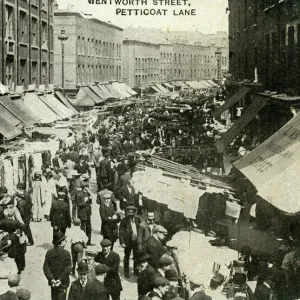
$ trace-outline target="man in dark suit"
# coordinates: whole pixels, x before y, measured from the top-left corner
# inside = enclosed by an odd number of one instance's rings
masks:
[[[59,231],[65,234],[67,226],[69,229],[71,226],[71,220],[70,209],[68,203],[64,202],[65,197],[65,193],[61,191],[59,192],[58,193],[58,199],[53,201],[50,211],[49,220],[50,218],[51,225],[53,228],[53,239],[54,237],[54,233]]]
[[[108,300],[109,298],[108,294],[104,285],[104,284],[96,279],[92,280],[88,279],[88,273],[89,271],[87,263],[83,261],[78,264],[77,273],[78,271],[78,279],[71,284],[71,286],[68,297],[68,300]],[[98,265],[95,269],[96,274],[102,278],[107,271],[107,267],[104,265]],[[101,273],[101,276],[98,274]]]
[[[152,283],[156,277],[159,277],[160,275],[157,270],[156,270],[148,263],[149,255],[144,251],[142,250],[137,252],[136,256],[134,257],[137,268],[139,272],[139,275],[137,281],[138,297],[147,295],[151,290],[152,292],[153,287]]]
[[[105,239],[101,241],[102,252],[100,252],[96,255],[95,260],[97,262],[106,265],[108,269],[104,282],[104,284],[108,292],[112,299],[113,300],[120,300],[120,296],[122,289],[121,281],[120,278],[119,273],[120,259],[119,255],[111,250],[111,241],[106,239]]]
[[[137,209],[133,206],[128,206],[127,209],[127,213],[126,217],[121,220],[119,228],[119,239],[121,247],[124,248],[124,269],[125,277],[128,278],[130,277],[129,270],[129,261],[132,250],[133,252],[133,256],[135,256],[138,249],[137,240],[137,233],[139,229],[140,219],[135,216],[136,210]],[[134,263],[134,272],[136,275],[136,268]]]
[[[68,251],[64,249],[66,236],[60,232],[55,232],[53,242],[54,248],[47,251],[43,267],[43,271],[48,281],[48,283],[51,287],[51,300],[66,300],[67,288],[69,287],[70,281],[69,276],[71,271],[72,265],[71,255]]]
[[[102,188],[102,181],[106,179],[109,183],[110,186],[112,182],[112,175],[113,173],[110,160],[109,158],[110,154],[109,155],[109,150],[105,149],[103,149],[103,153],[104,159],[100,161],[99,166],[98,174],[99,178],[98,177],[97,181],[101,186],[99,187],[98,185],[98,189],[101,190]]]
[[[138,248],[141,250],[144,246],[145,242],[149,239],[150,236],[152,236],[153,229],[156,225],[155,221],[154,220],[155,217],[153,212],[148,211],[147,214],[147,220],[141,222],[139,227],[138,234],[137,243],[138,241]]]
[[[79,174],[89,174],[87,175],[91,176],[91,171],[89,166],[87,162],[86,163],[86,159],[85,156],[81,155],[79,157],[79,162],[75,165],[74,169],[78,171]]]
[[[136,194],[135,190],[131,184],[129,180],[128,180],[125,185],[122,186],[117,193],[117,197],[120,201],[120,207],[121,209],[125,209],[128,206],[136,206],[137,204],[138,197]]]
[[[32,205],[29,193],[26,192],[25,188],[25,184],[21,183],[17,183],[17,190],[15,194],[15,201],[17,207],[20,212],[21,216],[26,227],[26,232],[25,232],[28,238],[28,246],[34,245],[34,241],[32,235],[30,226],[30,222],[32,215]]]
[[[165,240],[168,233],[167,230],[163,227],[159,225],[157,225],[153,230],[153,234],[146,242],[144,246],[144,248],[146,252],[150,257],[149,259],[149,263],[153,268],[158,269],[159,267],[159,260],[162,256],[163,254],[167,253],[167,251],[163,244]]]
[[[75,195],[75,204],[77,207],[77,216],[81,221],[81,228],[86,234],[88,238],[87,245],[93,245],[91,242],[92,227],[91,222],[92,206],[91,208],[92,203],[92,199],[90,194],[88,190],[88,186],[84,186],[81,190],[77,189]],[[83,181],[87,180],[89,179],[84,176],[82,177]]]

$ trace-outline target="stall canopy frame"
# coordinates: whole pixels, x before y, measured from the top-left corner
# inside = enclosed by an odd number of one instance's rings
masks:
[[[225,102],[219,109],[214,112],[213,113],[214,118],[216,118],[218,117],[224,112],[228,109],[232,107],[233,105],[239,101],[250,92],[252,88],[244,86],[240,89],[240,90]]]
[[[22,125],[22,121],[15,116],[9,111],[5,108],[3,106],[3,110],[0,106],[1,113],[0,114],[0,133],[4,136],[6,140],[9,140],[14,138],[17,136],[22,134],[22,132],[17,126],[21,127]]]
[[[217,140],[215,143],[215,145],[219,152],[223,152],[225,149],[242,131],[255,117],[260,110],[265,106],[267,102],[267,98],[260,97],[256,97],[255,99],[245,112],[233,125],[228,131],[223,134],[222,133],[221,139]]]

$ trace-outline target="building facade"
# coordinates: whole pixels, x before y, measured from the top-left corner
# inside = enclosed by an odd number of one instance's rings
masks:
[[[274,91],[283,92],[290,90],[291,93],[300,95],[300,2],[297,0],[246,0],[242,1],[238,0],[229,0],[229,40],[230,62],[229,70],[236,80],[240,80],[247,79],[251,80],[258,79],[258,82],[262,83],[266,89]]]
[[[29,85],[46,85],[53,82],[53,62],[54,58],[53,35],[54,28],[53,21],[53,0],[0,0],[0,22],[1,26],[0,35],[0,56],[1,60],[0,67],[0,82],[12,91],[16,90],[18,86],[27,89]]]
[[[160,54],[159,45],[152,44],[133,40],[123,40],[123,48],[122,57],[123,67],[122,80],[127,84],[132,87],[145,87],[154,82],[159,81],[160,67],[159,62]]]
[[[65,42],[64,51],[65,51],[64,68],[64,75],[65,79],[64,86],[68,89],[74,89],[79,86],[93,83],[96,81],[121,80],[121,75],[122,69],[121,62],[123,33],[122,29],[110,23],[106,23],[96,19],[86,17],[76,12],[55,10],[54,15],[54,20],[55,28],[54,32],[55,46],[54,66],[55,70],[55,77],[54,84],[58,86],[62,86],[62,67],[61,42],[57,39],[63,28],[68,38]]]
[[[176,80],[189,80],[214,79],[218,79],[218,63],[216,57],[216,52],[220,52],[221,56],[219,68],[220,72],[220,79],[228,70],[228,47],[223,47],[219,48],[212,46],[207,47],[183,44],[154,44],[131,40],[125,40],[123,43],[123,81],[131,87],[145,87],[152,83]]]

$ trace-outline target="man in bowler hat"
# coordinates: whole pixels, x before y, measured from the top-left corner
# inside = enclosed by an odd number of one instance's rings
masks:
[[[66,236],[61,232],[54,232],[53,242],[54,248],[47,251],[44,262],[43,269],[45,275],[51,288],[51,300],[66,300],[67,288],[69,287],[70,281],[69,277],[72,266],[72,262],[70,253],[64,249]]]

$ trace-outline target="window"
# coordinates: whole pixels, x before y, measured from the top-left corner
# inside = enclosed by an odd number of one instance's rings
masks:
[[[20,42],[25,43],[27,43],[28,42],[27,37],[27,22],[26,13],[22,11],[20,11]]]
[[[27,71],[27,60],[25,59],[21,59],[20,62],[20,74],[19,74],[20,76],[18,85],[22,85],[24,86],[26,82],[28,72]]]
[[[43,85],[47,85],[47,64],[46,62],[42,62],[41,69],[41,74],[43,79],[42,82]]]
[[[13,72],[14,60],[11,58],[7,58],[6,61],[6,85],[10,87],[11,89],[13,82]]]
[[[92,56],[94,56],[94,40],[92,39],[90,43],[90,51],[91,49],[90,54]]]
[[[90,56],[90,40],[88,37],[87,42],[87,56]]]
[[[6,8],[6,24],[6,38],[13,39],[14,37],[14,30],[13,21],[14,23],[13,14],[13,7],[6,5],[5,10]]]
[[[81,55],[85,55],[85,41],[84,37],[82,37],[81,50]]]
[[[37,19],[32,17],[32,29],[31,44],[33,46],[37,46]]]
[[[82,37],[78,36],[77,45],[77,51],[78,55],[81,55],[81,38]]]
[[[50,46],[50,50],[53,50],[54,48],[54,37],[53,30],[53,26],[50,26],[49,31]]]
[[[81,83],[82,78],[80,77],[82,76],[81,65],[78,65],[77,70],[77,84],[80,85]]]
[[[42,42],[42,47],[43,49],[47,49],[48,48],[47,33],[47,23],[42,21],[42,34],[41,38]]]
[[[42,8],[41,6],[42,10],[47,11],[48,11],[48,1],[46,0],[42,0]]]
[[[35,86],[38,82],[37,80],[38,72],[37,67],[37,63],[36,61],[32,61],[31,72],[32,79],[31,80],[31,84],[35,84]]]
[[[95,40],[95,52],[94,54],[97,58],[99,55],[98,42],[98,40]]]

